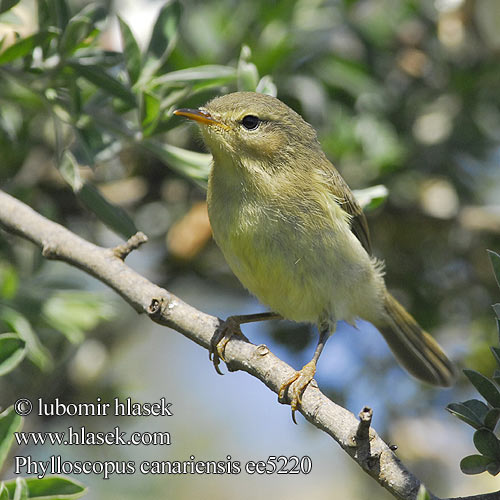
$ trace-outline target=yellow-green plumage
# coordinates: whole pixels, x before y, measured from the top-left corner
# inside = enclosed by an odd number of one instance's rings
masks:
[[[199,122],[203,138],[214,158],[208,186],[208,209],[214,237],[232,270],[245,287],[273,310],[288,320],[314,322],[322,330],[333,332],[338,319],[352,323],[358,318],[366,319],[379,328],[400,362],[413,375],[427,382],[438,385],[450,385],[453,380],[453,367],[438,345],[386,291],[381,264],[371,256],[370,239],[365,217],[347,185],[323,153],[313,128],[296,113],[276,98],[249,92],[238,92],[215,99],[199,110],[180,110],[176,112]],[[314,365],[322,349],[323,341],[314,358]]]

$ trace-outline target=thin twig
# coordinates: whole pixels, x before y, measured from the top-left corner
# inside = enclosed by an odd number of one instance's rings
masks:
[[[116,246],[112,250],[114,255],[123,261],[132,251],[140,247],[140,246],[148,241],[148,239],[146,235],[140,231],[139,231],[128,239],[124,244]]]

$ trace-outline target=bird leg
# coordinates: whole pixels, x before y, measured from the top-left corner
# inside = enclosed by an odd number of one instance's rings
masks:
[[[243,336],[240,327],[241,324],[275,319],[282,319],[281,315],[273,312],[265,312],[261,313],[258,313],[246,315],[237,315],[228,317],[226,320],[220,323],[211,340],[211,347],[209,351],[209,359],[213,362],[215,370],[221,375],[223,375],[219,368],[220,360],[225,361],[224,355],[225,347],[233,335]]]
[[[285,396],[288,392],[292,413],[292,419],[295,424],[297,424],[295,416],[295,413],[301,403],[302,394],[313,379],[316,372],[316,368],[317,362],[326,343],[330,335],[329,326],[323,326],[320,330],[319,340],[312,360],[308,363],[299,371],[298,371],[284,383],[281,385],[278,396],[278,400],[282,403],[285,399]]]

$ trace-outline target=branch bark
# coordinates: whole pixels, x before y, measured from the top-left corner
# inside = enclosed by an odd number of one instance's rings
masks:
[[[114,249],[101,248],[79,237],[62,226],[47,219],[11,196],[0,190],[0,225],[7,231],[27,239],[42,248],[42,254],[49,259],[60,260],[77,267],[111,287],[129,303],[137,312],[146,314],[152,320],[179,332],[206,349],[210,349],[211,340],[221,320],[197,310],[166,290],[152,283],[126,265],[123,260],[128,253],[146,240],[143,235],[134,236],[129,242]],[[415,500],[422,483],[404,465],[370,425],[371,412],[364,408],[361,424],[352,413],[331,401],[312,383],[305,390],[299,410],[308,421],[331,436],[358,464],[361,468],[396,498],[403,500]],[[257,378],[276,394],[283,383],[291,377],[294,372],[293,368],[272,354],[265,345],[256,346],[244,339],[236,336],[229,341],[224,352],[229,371],[242,370]],[[500,498],[499,492],[469,498],[469,500],[492,500]],[[431,495],[431,500],[440,500],[435,496]]]

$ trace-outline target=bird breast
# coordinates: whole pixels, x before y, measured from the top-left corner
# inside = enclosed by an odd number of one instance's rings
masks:
[[[235,182],[227,176],[239,174],[221,168],[213,167],[209,182],[208,209],[214,237],[228,264],[241,283],[263,303],[287,319],[302,322],[321,323],[327,321],[333,324],[339,319],[354,322],[355,318],[376,315],[380,305],[380,290],[384,288],[383,281],[375,263],[366,252],[351,231],[348,218],[332,195],[322,200],[306,193],[294,193],[291,198],[267,192],[261,197],[256,189],[246,190],[244,182]],[[235,190],[234,185],[242,188]]]

